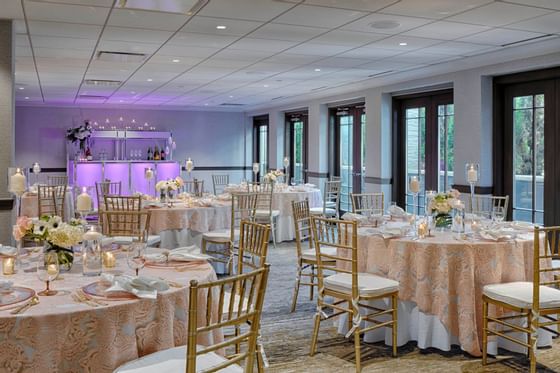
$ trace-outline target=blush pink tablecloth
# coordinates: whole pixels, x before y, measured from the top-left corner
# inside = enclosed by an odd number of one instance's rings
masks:
[[[189,229],[193,231],[203,233],[211,231],[230,227],[231,215],[231,204],[227,202],[223,202],[211,207],[188,207],[183,203],[178,203],[173,207],[169,208],[167,207],[151,208],[150,231],[151,234],[159,234],[164,231],[173,230]]]
[[[141,269],[141,275],[163,278],[185,284],[183,288],[172,288],[159,294],[157,300],[106,301],[111,305],[95,308],[72,301],[70,294],[72,290],[97,280],[97,277],[85,277],[81,275],[81,264],[75,263],[71,273],[62,274],[63,279],[52,282],[52,288],[59,291],[58,296],[40,297],[40,304],[17,316],[6,310],[0,310],[0,371],[4,373],[53,373],[72,372],[109,373],[121,364],[156,351],[186,344],[188,293],[188,283],[193,279],[203,282],[216,280],[215,272],[209,264],[203,264],[185,272],[148,268]],[[39,291],[45,287],[44,283],[39,281],[34,273],[19,273],[9,278],[16,285],[29,287]],[[207,344],[224,339],[220,331],[206,336],[198,343]],[[123,254],[118,254],[118,269],[131,274]],[[205,310],[206,297],[199,297],[200,311]]]
[[[416,241],[406,238],[385,239],[380,236],[364,233],[368,230],[360,227],[358,237],[358,271],[377,274],[400,282],[399,295],[400,300],[411,302],[417,305],[419,312],[437,317],[451,335],[457,340],[463,350],[474,356],[481,356],[482,330],[482,289],[484,285],[498,283],[517,281],[530,281],[532,277],[533,240],[531,235],[524,236],[513,241],[502,242],[480,241],[457,241],[451,233],[437,233],[436,236]]]

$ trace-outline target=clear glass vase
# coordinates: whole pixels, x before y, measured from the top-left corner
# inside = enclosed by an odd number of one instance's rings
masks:
[[[60,247],[54,245],[49,242],[45,241],[44,246],[44,252],[56,251],[60,269],[61,272],[67,272],[71,270],[73,264],[74,258],[74,254],[73,249],[69,249]]]

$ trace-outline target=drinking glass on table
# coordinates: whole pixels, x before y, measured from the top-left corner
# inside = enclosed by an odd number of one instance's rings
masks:
[[[135,271],[137,277],[140,269],[144,267],[145,263],[146,246],[146,242],[142,239],[134,239],[131,244],[127,253],[127,263],[129,267]]]
[[[59,272],[59,268],[58,255],[55,251],[51,251],[40,255],[38,258],[37,267],[37,277],[42,281],[46,282],[46,289],[38,293],[38,295],[43,296],[52,296],[57,294],[58,292],[50,289],[50,282],[54,280],[58,276]]]
[[[492,210],[492,219],[494,222],[498,222],[498,223],[503,221],[505,217],[505,210],[503,206],[494,206]]]

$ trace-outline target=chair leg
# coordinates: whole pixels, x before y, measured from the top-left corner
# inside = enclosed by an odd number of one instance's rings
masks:
[[[350,331],[352,329],[353,325],[353,315],[352,313],[348,313],[347,316],[348,318],[347,323],[348,331]],[[351,310],[352,310],[352,305],[351,301],[348,301],[348,309]]]
[[[361,363],[360,334],[360,329],[359,327],[355,330],[354,335],[355,352],[356,366],[356,373],[362,372],[361,371]]]
[[[257,372],[262,373],[266,372],[265,371],[265,367],[268,367],[268,360],[267,360],[263,345],[259,342],[257,342]]]
[[[228,273],[229,275],[233,275],[234,274],[233,269],[234,271],[234,253],[233,251],[234,249],[231,243],[227,243],[226,246],[226,251],[229,255],[229,262],[227,263],[228,267]]]
[[[482,365],[486,365],[487,363],[487,355],[488,333],[488,304],[484,299],[483,301],[483,325],[482,346]]]
[[[531,342],[531,331],[530,333],[531,327],[531,311],[528,311],[527,316],[526,314],[527,324],[527,330],[528,328],[529,332],[525,334],[527,334],[527,343],[530,344]],[[529,360],[531,357],[530,353],[530,349],[528,349],[526,355]]]
[[[240,328],[237,324],[234,329],[234,336],[237,337],[240,335]],[[240,345],[241,344],[237,343],[235,345],[235,353],[238,354],[240,353]]]
[[[319,312],[317,312],[314,317],[314,328],[311,343],[310,356],[312,356],[315,354],[317,345],[318,336],[321,319],[321,316]]]
[[[271,216],[270,221],[271,230],[272,234],[273,245],[276,250],[276,226],[274,223],[274,217]]]
[[[534,332],[529,333],[529,338],[528,342],[530,346],[529,350],[530,370],[531,373],[536,373],[536,357],[535,353],[536,349],[537,337]],[[528,318],[529,322],[528,327],[529,330],[538,329],[534,326],[538,326],[538,319],[532,319],[532,313],[530,310],[528,313]]]
[[[393,322],[392,327],[392,344],[393,342],[392,355],[393,357],[397,357],[397,347],[398,325],[398,311],[397,313],[398,301],[397,296],[396,294],[391,297],[392,310],[393,308],[392,315]]]
[[[201,253],[204,254],[206,253],[207,247],[207,241],[203,238],[202,237],[201,249]]]
[[[298,263],[298,268],[295,285],[291,308],[291,313],[295,312],[296,307],[299,289],[300,285],[302,268],[302,262]]]
[[[310,266],[311,270],[310,283],[313,284],[315,283],[315,266],[313,265]],[[310,300],[313,300],[314,292],[314,286],[312,285],[310,285]]]

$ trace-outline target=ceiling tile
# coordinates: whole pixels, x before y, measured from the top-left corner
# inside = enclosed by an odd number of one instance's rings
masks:
[[[487,5],[471,10],[449,18],[446,20],[490,26],[502,26],[511,23],[517,22],[550,13],[551,11],[538,8],[524,6],[504,3],[492,3]]]
[[[137,53],[152,54],[159,48],[160,44],[135,42],[117,41],[105,40],[101,39],[96,50],[99,51],[127,52]]]
[[[276,40],[297,41],[299,42],[308,40],[329,30],[324,28],[300,26],[280,24],[273,23],[269,23],[251,33],[249,36],[253,38],[270,39]]]
[[[257,1],[251,0],[238,0],[234,1],[228,0],[212,0],[197,14],[199,15],[213,17],[229,18],[251,20],[264,21],[268,21],[284,12],[295,5],[287,3],[271,0],[261,0]]]
[[[65,37],[80,38],[97,40],[102,29],[102,26],[77,24],[34,21],[29,21],[29,31],[31,35]]]
[[[194,16],[180,31],[198,33],[213,34],[223,36],[241,36],[245,35],[263,24],[262,22],[232,19],[217,18],[200,16]],[[225,26],[227,29],[217,29],[217,26]]]
[[[33,48],[47,48],[70,49],[75,49],[93,51],[96,43],[96,40],[74,38],[69,38],[46,36],[31,35],[31,40],[33,44]]]
[[[408,17],[404,16],[381,14],[376,13],[360,19],[342,27],[343,30],[378,33],[383,34],[397,34],[426,24],[432,21],[428,19]]]
[[[291,41],[276,40],[272,40],[252,38],[243,38],[230,46],[231,49],[244,50],[256,50],[268,52],[279,52],[287,49],[299,43]]]
[[[102,37],[103,40],[121,41],[133,42],[156,43],[161,44],[171,37],[172,33],[167,31],[163,31],[129,28],[121,27],[107,26],[104,31]]]
[[[481,53],[485,51],[495,50],[495,47],[487,45],[481,44],[476,44],[461,42],[452,41],[450,42],[446,42],[435,45],[422,49],[422,52],[439,54],[458,55],[466,56]]]
[[[22,20],[14,19],[13,21],[14,29],[17,35],[18,34],[23,34],[27,33],[27,28],[24,20]]]
[[[157,52],[165,55],[183,57],[187,57],[206,58],[216,53],[221,48],[209,47],[183,46],[166,44]]]
[[[532,39],[545,35],[543,34],[526,31],[505,29],[496,28],[491,30],[487,31],[463,38],[456,40],[463,42],[484,44],[493,45],[503,45]]]
[[[360,66],[360,68],[369,68],[384,71],[401,71],[410,69],[415,67],[422,66],[412,61],[404,62],[399,62],[383,60],[371,62]]]
[[[109,8],[60,4],[36,2],[29,1],[25,3],[27,19],[32,20],[75,23],[80,24],[86,24],[103,25],[105,22],[109,13]]]
[[[485,26],[443,21],[439,21],[426,25],[422,26],[410,31],[403,33],[403,35],[446,40],[451,40],[471,35],[476,33],[485,31],[489,29],[489,27]]]
[[[336,68],[349,68],[359,66],[370,62],[369,59],[345,58],[341,57],[331,57],[329,58],[323,59],[313,64],[314,69],[315,68],[329,67]]]
[[[3,0],[2,3],[2,18],[9,19],[24,19],[23,11],[20,0]]]
[[[370,12],[376,11],[383,8],[396,2],[398,0],[306,0],[304,4],[313,5],[317,5],[336,8],[349,9]],[[298,0],[293,2],[299,2]]]
[[[175,45],[187,47],[193,46],[198,47],[216,48],[220,49],[225,47],[232,43],[239,38],[234,36],[216,35],[209,34],[189,33],[179,32],[171,38],[168,44],[171,45]]]
[[[517,29],[536,32],[541,32],[546,34],[555,33],[560,33],[560,11],[555,13],[549,14],[529,20],[521,22],[508,25],[507,28]]]
[[[459,1],[441,0],[401,0],[395,4],[385,8],[380,12],[391,14],[438,19],[447,17],[450,15],[462,12],[486,4],[490,3],[494,0],[463,0]]]
[[[310,42],[306,42],[288,50],[289,53],[301,54],[321,56],[332,56],[347,51],[353,47],[348,46],[336,45],[332,45],[322,44]]]
[[[297,7],[283,14],[279,17],[275,19],[275,23],[281,23],[295,25],[322,27],[332,28],[341,26],[347,23],[355,20],[368,14],[366,13],[357,11],[313,6],[299,5]]]
[[[274,54],[274,52],[259,50],[242,50],[230,48],[225,49],[220,51],[213,57],[223,59],[229,59],[245,61],[254,62],[261,59],[269,57]]]
[[[239,69],[243,68],[251,64],[251,62],[245,61],[227,59],[215,58],[211,58],[201,63],[201,66],[210,67],[218,67],[216,68],[229,67]]]
[[[436,44],[440,43],[443,41],[435,39],[420,38],[409,36],[397,35],[386,38],[382,40],[376,41],[368,45],[369,46],[376,48],[390,49],[400,51],[404,53],[405,52],[423,48]]]
[[[456,57],[443,54],[427,53],[420,50],[418,51],[414,51],[396,56],[392,57],[386,59],[386,61],[390,61],[408,63],[412,61],[416,64],[431,64],[438,63],[455,59],[462,57]]]
[[[551,9],[560,10],[560,2],[556,0],[508,0],[508,2],[513,3],[518,3],[518,4],[534,6],[539,7]]]
[[[387,37],[387,35],[382,34],[359,32],[340,30],[333,30],[312,40],[313,43],[316,43],[332,45],[338,45],[356,47],[373,42],[377,40],[382,39]]]
[[[108,23],[108,25],[112,26],[136,28],[169,31],[175,31],[182,27],[189,17],[182,14],[177,14],[158,12],[153,12],[140,10],[114,9],[111,13]]]
[[[110,7],[114,4],[114,0],[41,0],[41,1],[49,3],[56,3],[74,5],[93,6],[106,7]]]
[[[361,58],[365,58],[374,60],[377,59],[381,59],[394,56],[402,53],[402,51],[388,49],[378,48],[369,46],[365,46],[359,48],[353,49],[337,56],[338,57]]]
[[[314,56],[301,54],[295,54],[283,52],[276,55],[269,57],[264,61],[270,62],[288,64],[298,65],[307,64],[318,60],[322,57],[318,56]]]

